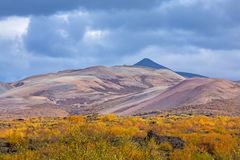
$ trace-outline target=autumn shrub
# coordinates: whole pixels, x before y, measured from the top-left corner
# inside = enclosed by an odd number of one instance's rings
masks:
[[[215,117],[197,116],[162,116],[142,117],[136,116],[120,117],[113,114],[100,116],[95,114],[94,115],[78,116],[72,116],[64,118],[37,118],[21,121],[0,121],[0,160],[23,160],[27,159],[42,160],[48,159],[55,160],[82,160],[155,160],[210,160],[214,159],[219,160],[236,160],[240,159],[240,123],[239,125],[240,117],[231,117],[219,116]],[[181,142],[183,147],[177,148],[174,144]],[[149,136],[150,130],[155,137],[163,138],[163,140]]]

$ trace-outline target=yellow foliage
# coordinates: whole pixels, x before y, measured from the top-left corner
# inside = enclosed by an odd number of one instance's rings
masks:
[[[86,119],[82,116],[70,116],[68,119],[73,122],[80,123],[86,122]]]
[[[240,124],[240,117],[232,117],[220,116],[216,117],[196,116],[172,116],[138,117],[133,116],[125,117],[120,117],[113,114],[100,116],[91,117],[85,116],[72,116],[65,118],[37,118],[24,121],[0,121],[0,159],[6,160],[39,159],[74,159],[99,160],[103,159],[110,160],[115,159],[128,160],[168,159],[177,160],[204,160],[221,159],[226,160],[231,159],[236,160],[240,159],[240,140],[239,136]],[[147,137],[150,130],[160,137],[176,137],[185,142],[184,148],[176,148],[173,144],[176,140],[160,141],[155,137]]]
[[[109,121],[110,122],[117,120],[119,118],[114,114],[110,114],[102,116],[100,118],[101,121],[105,122]]]

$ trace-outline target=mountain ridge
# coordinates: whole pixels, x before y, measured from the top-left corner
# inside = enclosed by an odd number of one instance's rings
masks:
[[[161,65],[148,58],[145,58],[141,60],[132,66],[143,67],[147,67],[157,69],[167,69],[173,71],[172,69],[169,68]],[[208,77],[198,74],[185,72],[179,71],[174,71],[176,73],[186,78],[192,78],[196,77],[203,78],[208,78]]]
[[[145,58],[143,59],[132,66],[145,67],[146,67],[158,69],[165,69],[172,70],[155,62],[148,58]]]

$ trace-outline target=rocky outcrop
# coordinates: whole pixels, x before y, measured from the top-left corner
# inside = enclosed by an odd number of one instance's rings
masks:
[[[186,143],[186,142],[181,139],[182,138],[171,136],[162,136],[158,135],[152,131],[149,131],[146,137],[145,136],[145,140],[155,139],[153,140],[155,140],[157,144],[165,143],[167,142],[171,144],[174,149],[183,149]]]

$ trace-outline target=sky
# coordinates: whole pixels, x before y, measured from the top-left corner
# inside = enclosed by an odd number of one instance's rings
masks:
[[[12,0],[0,0],[0,81],[11,82],[33,75],[69,69],[83,68],[89,66],[102,65],[113,66],[111,65],[133,64],[144,58],[149,58],[157,62],[174,70],[191,72],[200,74],[211,77],[222,78],[233,80],[240,80],[240,0],[100,0],[50,0],[43,0],[39,1],[27,0],[16,1]]]

